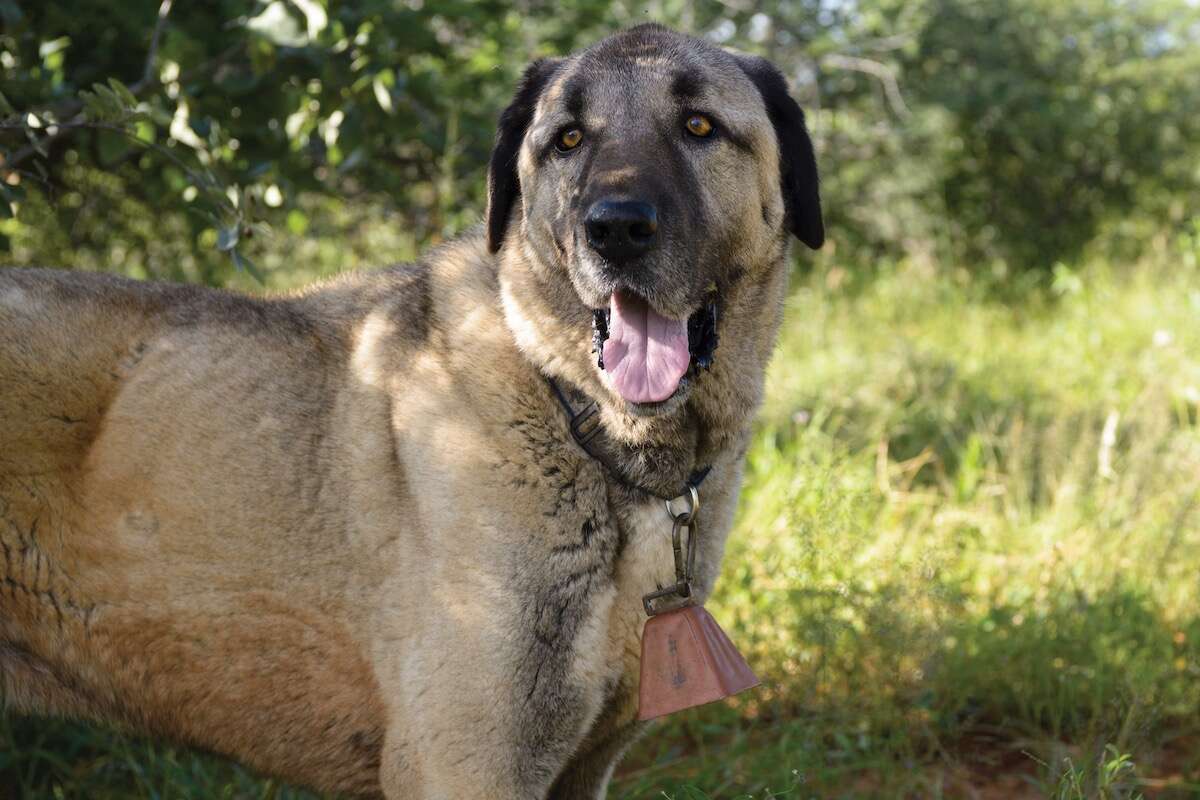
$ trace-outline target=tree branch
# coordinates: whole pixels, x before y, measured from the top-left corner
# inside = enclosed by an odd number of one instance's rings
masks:
[[[871,75],[880,81],[890,105],[894,112],[901,116],[908,116],[911,112],[904,100],[893,68],[881,62],[863,58],[833,53],[823,56],[819,64],[825,67],[855,71]]]
[[[913,34],[906,32],[892,35],[857,41],[854,43],[855,49],[866,51],[881,52],[897,50],[910,44],[914,38]]]
[[[172,7],[173,0],[162,0],[158,13],[156,23],[152,35],[142,77],[140,83],[149,84],[154,77],[156,60],[161,38],[166,26],[166,21]]]
[[[83,104],[77,100],[61,108],[55,115],[56,118],[67,118],[66,122],[47,123],[46,127],[56,127],[55,133],[38,140],[4,159],[0,166],[8,175],[15,171],[18,166],[42,150],[51,146],[80,128],[96,127],[83,124],[84,118],[81,112]],[[141,78],[128,88],[133,95],[139,96],[150,87],[158,84],[155,68],[159,46],[174,0],[162,0],[157,16]],[[23,125],[0,124],[0,129],[28,129]],[[214,64],[215,59],[204,66]]]
[[[42,145],[69,132],[81,129],[90,129],[118,134],[144,149],[155,152],[168,160],[185,173],[194,185],[209,191],[219,191],[223,187],[210,176],[199,173],[178,156],[161,145],[141,140],[129,129],[119,124],[113,123],[85,121],[74,121],[67,123],[57,123],[52,126],[61,129],[53,135],[38,141]],[[0,123],[0,130],[18,128],[22,126],[5,123]],[[11,164],[0,164],[0,168],[13,172],[19,171]]]

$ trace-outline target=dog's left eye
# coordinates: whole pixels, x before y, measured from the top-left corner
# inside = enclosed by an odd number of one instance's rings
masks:
[[[692,114],[687,119],[685,123],[685,127],[688,133],[698,138],[707,138],[714,132],[714,126],[709,118],[702,114]]]
[[[568,128],[560,133],[555,144],[557,150],[561,153],[566,153],[576,148],[582,142],[583,136],[583,132],[578,128]]]

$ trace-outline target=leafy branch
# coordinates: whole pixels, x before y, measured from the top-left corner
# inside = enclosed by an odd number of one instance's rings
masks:
[[[218,230],[217,250],[228,255],[237,269],[246,271],[261,283],[264,277],[251,260],[238,249],[238,244],[266,226],[249,220],[247,198],[241,187],[231,187],[219,180],[209,168],[198,170],[170,149],[138,135],[137,123],[149,120],[150,116],[139,97],[162,84],[156,74],[157,53],[174,0],[163,0],[160,5],[141,79],[130,87],[115,78],[80,91],[71,103],[57,110],[18,112],[4,95],[0,92],[0,130],[22,133],[29,144],[13,153],[0,152],[0,217],[12,217],[22,196],[21,179],[31,174],[21,166],[29,161],[37,173],[37,180],[46,183],[46,172],[40,161],[50,159],[50,148],[79,130],[88,130],[116,134],[138,147],[170,162],[181,171],[212,211],[204,212]],[[235,46],[201,67],[209,70],[222,63],[241,46]]]

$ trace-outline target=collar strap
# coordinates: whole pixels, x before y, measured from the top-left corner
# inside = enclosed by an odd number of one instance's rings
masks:
[[[591,444],[603,430],[599,407],[595,400],[590,400],[581,411],[576,411],[557,382],[550,376],[545,377],[559,403],[568,417],[570,433],[575,442],[592,458],[606,468],[609,473],[625,486],[655,497],[669,500],[674,498],[662,498],[655,492],[626,480],[615,470],[592,448]],[[713,468],[710,464],[694,470],[676,497],[689,494],[689,487],[698,489]]]

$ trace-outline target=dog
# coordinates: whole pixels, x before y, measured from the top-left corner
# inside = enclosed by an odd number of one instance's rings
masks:
[[[262,772],[323,791],[388,798],[603,798],[616,763],[635,737],[643,594],[674,582],[668,514],[661,499],[679,496],[703,467],[693,601],[710,595],[732,522],[751,425],[784,306],[791,236],[816,249],[824,239],[814,152],[801,111],[773,65],[654,24],[614,34],[576,55],[533,62],[500,119],[489,167],[486,219],[480,228],[435,249],[417,264],[345,276],[294,294],[261,299],[224,291],[41,269],[0,269],[0,685],[13,712],[97,720],[223,754]]]

